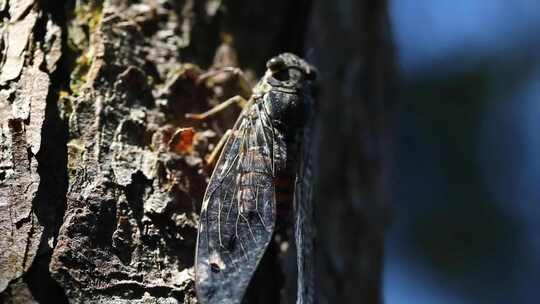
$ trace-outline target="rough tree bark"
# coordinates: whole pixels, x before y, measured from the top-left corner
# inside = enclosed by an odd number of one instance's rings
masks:
[[[1,27],[0,88],[0,303],[196,303],[192,270],[199,208],[210,170],[203,161],[224,131],[233,124],[237,110],[200,124],[183,118],[185,113],[203,111],[215,103],[242,91],[233,79],[198,82],[196,78],[206,70],[237,63],[253,79],[263,71],[266,60],[284,50],[306,55],[320,70],[318,172],[316,199],[318,238],[319,303],[380,303],[385,204],[384,169],[387,134],[385,120],[392,73],[392,53],[385,1],[316,1],[124,0],[4,0],[0,2]],[[274,262],[265,265],[271,271],[257,284],[265,286],[259,295],[249,295],[252,303],[294,302],[282,290],[283,275]]]

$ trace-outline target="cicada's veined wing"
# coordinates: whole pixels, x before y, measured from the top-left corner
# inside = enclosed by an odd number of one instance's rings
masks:
[[[206,191],[201,212],[195,265],[197,294],[200,303],[241,303],[244,294],[251,278],[270,241],[274,230],[276,214],[273,165],[274,144],[277,144],[269,118],[263,114],[260,103],[252,100],[247,105],[237,121],[223,149],[215,168]]]
[[[298,287],[297,292],[297,304],[312,304],[315,300],[315,250],[314,246],[316,232],[314,220],[312,195],[313,177],[313,168],[312,164],[313,156],[312,141],[314,129],[314,106],[311,102],[306,124],[299,136],[300,143],[299,156],[295,185],[294,196],[294,211],[295,217],[294,222],[295,241],[297,253],[297,268],[298,272],[297,283]]]

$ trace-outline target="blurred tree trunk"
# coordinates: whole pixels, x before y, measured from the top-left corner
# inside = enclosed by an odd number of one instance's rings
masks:
[[[199,124],[183,119],[186,112],[200,112],[237,91],[233,85],[200,84],[195,80],[204,70],[234,61],[236,49],[239,65],[248,75],[261,75],[267,58],[287,50],[304,55],[320,69],[320,111],[316,205],[318,220],[318,298],[321,303],[380,303],[385,196],[383,183],[387,135],[385,120],[392,73],[392,52],[385,1],[301,1],[89,0],[58,1],[38,0],[0,0],[1,24],[0,105],[0,302],[10,303],[196,303],[192,271],[199,208],[210,171],[202,161],[225,130],[234,123],[234,113],[225,113],[220,120]],[[252,287],[261,293],[250,295],[251,303],[274,303],[280,298],[292,303],[282,291],[284,278],[275,263],[266,263],[269,273]],[[194,134],[181,132],[182,127],[194,127]],[[212,60],[217,52],[221,61]]]
[[[390,113],[389,100],[392,96],[394,59],[386,1],[353,1],[341,0],[336,2],[328,1],[316,1],[307,38],[308,48],[313,49],[313,62],[321,71],[320,81],[321,85],[319,120],[320,126],[318,167],[319,171],[315,196],[318,224],[321,303],[381,303],[382,263],[384,241],[383,236],[386,220],[388,188],[384,185],[390,145],[386,121]]]

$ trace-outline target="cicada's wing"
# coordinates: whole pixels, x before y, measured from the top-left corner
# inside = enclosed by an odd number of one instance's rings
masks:
[[[295,228],[295,239],[297,254],[297,266],[298,274],[297,283],[298,287],[297,294],[297,304],[310,304],[315,302],[315,262],[314,258],[315,252],[314,244],[315,238],[315,229],[312,196],[313,170],[312,163],[313,156],[312,143],[313,139],[314,119],[313,111],[310,107],[310,112],[308,116],[308,120],[300,135],[301,147],[295,185],[294,200]]]
[[[248,104],[236,123],[223,149],[207,188],[203,202],[200,218],[195,266],[197,295],[200,303],[241,303],[244,294],[251,278],[271,239],[274,230],[276,209],[273,176],[273,136],[270,122],[258,114],[260,105],[252,101]]]

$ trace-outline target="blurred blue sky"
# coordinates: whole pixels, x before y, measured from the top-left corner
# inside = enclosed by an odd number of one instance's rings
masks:
[[[540,276],[540,139],[539,131],[540,127],[540,65],[537,66],[532,76],[508,96],[501,97],[507,102],[500,102],[494,101],[490,111],[486,111],[481,126],[478,130],[478,162],[484,177],[488,190],[498,204],[512,217],[522,223],[525,243],[522,249],[523,253],[519,254],[525,261],[515,265],[520,275],[516,278],[518,291],[527,302],[536,302],[531,299],[538,299],[537,283]],[[501,127],[505,129],[504,133],[500,131]]]
[[[403,86],[399,102],[400,112],[396,129],[396,164],[394,180],[393,222],[388,232],[385,266],[385,303],[390,304],[417,303],[534,303],[530,299],[538,298],[537,279],[540,275],[540,81],[540,0],[390,0],[390,11]]]
[[[527,48],[540,43],[540,36],[538,32],[540,25],[540,1],[536,0],[424,0],[390,0],[390,11],[396,43],[399,50],[399,61],[404,73],[414,73],[421,69],[428,69],[434,64],[447,62],[451,58],[462,54],[466,57],[473,57],[484,56],[489,53],[495,53],[517,48]],[[461,62],[453,62],[459,66]]]

